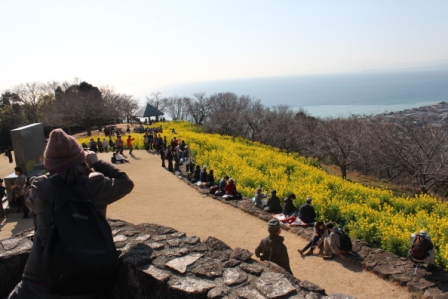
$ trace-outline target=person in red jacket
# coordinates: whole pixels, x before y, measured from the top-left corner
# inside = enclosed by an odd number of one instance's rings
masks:
[[[126,141],[127,141],[127,146],[129,149],[129,154],[132,155],[133,148],[132,145],[132,141],[136,139],[134,138],[132,138],[131,135],[129,135]]]
[[[236,195],[237,193],[236,188],[236,184],[235,186],[233,178],[230,178],[227,183],[224,189],[226,192],[226,194],[232,195]]]

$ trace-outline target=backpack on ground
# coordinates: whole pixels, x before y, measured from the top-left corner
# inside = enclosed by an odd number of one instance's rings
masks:
[[[417,235],[415,238],[410,250],[410,253],[412,257],[418,260],[422,260],[426,259],[428,252],[427,247],[423,245],[425,238],[422,236]]]
[[[53,175],[49,179],[57,188],[57,194],[53,204],[53,217],[48,241],[44,248],[43,256],[44,278],[50,294],[68,295],[93,294],[103,294],[109,292],[115,280],[118,258],[110,227],[102,213],[98,209],[87,192],[83,184],[79,183],[73,185],[65,184],[61,176]],[[78,180],[86,182],[86,178],[80,177]]]
[[[351,238],[341,229],[338,231],[334,231],[337,232],[340,236],[340,247],[339,249],[346,252],[350,252],[352,249],[352,245]]]

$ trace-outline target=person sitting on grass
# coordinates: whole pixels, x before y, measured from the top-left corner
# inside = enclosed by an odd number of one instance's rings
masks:
[[[210,187],[215,186],[215,184],[214,171],[212,170],[210,170],[207,176],[207,181]]]
[[[313,253],[314,249],[315,249],[322,246],[324,239],[327,237],[328,233],[326,226],[323,221],[317,221],[314,226],[314,235],[312,240],[302,249],[298,249],[298,251],[301,255],[305,254],[307,249],[311,249],[306,253],[308,255],[314,254]]]
[[[199,181],[200,180],[200,176],[201,170],[199,165],[196,165],[195,169],[193,173],[193,180],[192,182],[194,183]]]
[[[225,194],[225,188],[227,184],[228,179],[229,181],[229,176],[225,175],[220,181],[218,186],[220,191],[224,194]]]
[[[266,194],[262,194],[262,188],[257,188],[254,198],[254,204],[257,208],[262,209],[263,209],[263,201],[262,203],[263,198],[266,198]]]
[[[278,219],[271,219],[268,223],[268,228],[269,236],[262,239],[260,243],[255,250],[255,255],[262,261],[268,260],[278,265],[283,268],[288,272],[292,274],[290,266],[289,258],[286,246],[283,244],[284,240],[284,237],[280,236],[281,230],[281,225]]]
[[[207,167],[205,166],[203,166],[202,170],[200,172],[200,180],[202,183],[206,183],[207,181]]]
[[[307,198],[306,201],[306,203],[300,206],[298,216],[303,223],[306,224],[311,224],[315,222],[315,220],[316,214],[313,206],[311,206],[312,199],[311,198]]]
[[[236,186],[234,182],[233,178],[230,178],[227,183],[224,189],[227,195],[231,195],[233,196],[237,194]]]
[[[280,204],[280,200],[276,195],[276,190],[272,190],[271,193],[271,197],[268,199],[267,204],[267,205],[264,209],[264,211],[266,211],[270,213],[273,213],[277,214],[282,213],[282,208]]]
[[[291,193],[289,196],[284,199],[283,209],[283,213],[285,217],[291,216],[297,212],[297,210],[293,203],[293,200],[297,198],[296,197],[294,193]]]

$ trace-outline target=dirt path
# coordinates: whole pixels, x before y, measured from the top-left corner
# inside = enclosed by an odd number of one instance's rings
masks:
[[[135,188],[131,194],[108,207],[107,216],[114,219],[121,219],[136,224],[147,222],[168,226],[185,232],[190,236],[197,236],[204,240],[210,235],[223,241],[233,248],[240,247],[253,251],[261,239],[267,235],[266,222],[245,213],[235,208],[198,193],[195,189],[182,182],[179,178],[162,168],[159,156],[143,151],[134,151],[135,157],[128,157],[131,163],[118,166],[131,177],[135,184]],[[411,297],[405,288],[397,286],[374,275],[338,259],[331,261],[324,261],[316,256],[301,258],[296,249],[304,246],[308,241],[283,230],[282,234],[285,238],[285,243],[288,249],[293,273],[298,279],[312,282],[326,289],[327,294],[338,293],[344,293],[360,298],[392,298],[397,299]],[[14,233],[32,225],[31,221],[27,219],[20,219],[19,214],[9,214],[7,219],[0,223],[0,239],[10,237]],[[13,167],[0,157],[0,177],[10,173]],[[104,161],[110,161],[110,154],[98,154]]]

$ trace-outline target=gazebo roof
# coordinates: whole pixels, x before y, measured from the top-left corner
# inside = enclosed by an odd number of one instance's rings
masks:
[[[164,115],[165,114],[153,106],[148,103],[147,104],[137,111],[134,115],[134,116],[139,117],[147,117]]]

